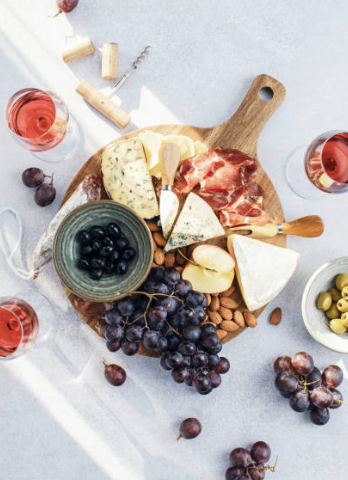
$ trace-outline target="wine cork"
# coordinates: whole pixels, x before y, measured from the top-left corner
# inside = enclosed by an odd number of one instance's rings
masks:
[[[119,107],[111,100],[103,94],[86,80],[82,80],[76,88],[76,92],[80,94],[84,99],[100,112],[102,113],[119,127],[122,129],[126,127],[129,123],[131,119],[130,115]]]
[[[69,44],[61,53],[64,62],[69,63],[87,55],[92,54],[95,50],[90,37],[84,37]]]
[[[102,47],[102,78],[107,80],[116,79],[118,74],[118,44],[112,43],[105,43]]]

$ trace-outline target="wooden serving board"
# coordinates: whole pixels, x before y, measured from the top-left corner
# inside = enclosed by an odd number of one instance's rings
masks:
[[[257,158],[257,144],[259,136],[266,122],[282,103],[286,94],[285,87],[274,78],[264,74],[256,77],[237,111],[231,118],[221,125],[211,128],[201,128],[183,125],[160,125],[136,130],[121,137],[117,141],[137,136],[143,131],[148,130],[165,135],[178,134],[190,137],[194,140],[199,140],[204,143],[210,148],[234,148]],[[259,163],[257,175],[255,181],[261,185],[265,192],[264,206],[272,221],[279,223],[285,221],[280,200],[273,185]],[[88,325],[100,334],[100,325],[99,304],[94,304],[86,307],[84,303],[66,289],[66,294],[77,312]],[[101,168],[101,154],[105,147],[103,147],[92,156],[80,169],[69,186],[63,199],[62,205],[66,202],[87,174],[95,172],[100,174]],[[286,245],[286,236],[278,236],[265,240],[269,243],[283,247]],[[261,99],[259,92],[266,88],[269,94],[273,94],[272,98],[267,101]],[[225,343],[235,337],[245,329],[241,329],[230,334],[222,341]],[[238,288],[232,296],[242,302],[240,293]],[[138,353],[153,356],[152,352],[141,349]],[[257,317],[265,307],[254,312]],[[107,198],[106,192],[102,190],[102,198]]]

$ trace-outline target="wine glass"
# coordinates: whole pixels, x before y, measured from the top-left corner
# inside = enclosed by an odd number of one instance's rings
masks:
[[[290,187],[295,193],[304,198],[311,199],[317,199],[322,197],[326,193],[343,193],[348,191],[348,133],[340,130],[336,130],[323,133],[313,140],[307,150],[302,146],[292,154],[289,158],[286,165],[286,175],[287,181]]]
[[[50,162],[56,162],[71,158],[77,152],[79,133],[78,125],[69,112],[65,104],[57,95],[50,91],[33,88],[26,88],[15,93],[9,100],[6,110],[6,119],[9,127],[14,137],[20,145],[29,150],[37,157],[42,160]]]

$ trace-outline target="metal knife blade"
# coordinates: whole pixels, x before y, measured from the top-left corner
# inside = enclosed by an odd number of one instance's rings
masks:
[[[177,145],[170,143],[163,145],[160,152],[160,162],[162,177],[162,188],[160,198],[160,217],[164,239],[168,237],[171,231],[179,209],[179,202],[178,198],[172,190],[172,186],[174,182],[174,178],[180,161],[180,156],[181,154],[180,149]]]

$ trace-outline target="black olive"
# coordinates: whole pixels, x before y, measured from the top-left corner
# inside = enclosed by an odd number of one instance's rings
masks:
[[[115,248],[111,256],[111,258],[112,260],[117,261],[120,257],[120,252],[116,249]]]
[[[82,257],[79,261],[78,264],[78,268],[82,269],[83,270],[89,269],[91,268],[91,264],[90,259]]]
[[[91,245],[86,245],[81,248],[81,255],[83,256],[87,256],[92,254],[93,253],[93,249]]]
[[[103,257],[110,257],[112,254],[114,250],[115,249],[111,246],[105,246],[100,250],[99,254]]]
[[[120,227],[115,223],[109,223],[107,226],[107,230],[108,234],[112,237],[116,239],[120,237],[122,232],[121,231]]]
[[[97,257],[93,257],[91,260],[91,267],[95,269],[104,269],[106,266],[106,262],[105,258]]]
[[[93,249],[95,252],[99,252],[103,246],[102,241],[98,240],[93,240],[92,244],[91,244]]]
[[[131,247],[127,247],[129,248],[124,249],[122,253],[122,258],[127,261],[128,261],[135,257],[136,253],[134,249]]]
[[[119,260],[116,264],[115,269],[115,273],[120,274],[122,275],[126,273],[128,266],[126,261],[124,260]]]
[[[122,250],[128,247],[129,243],[128,239],[124,237],[120,237],[120,238],[116,240],[115,244],[118,248]]]
[[[105,228],[104,228],[100,226],[92,226],[90,230],[91,236],[96,239],[101,239],[105,236],[106,232]]]
[[[111,246],[115,245],[114,244],[114,242],[111,237],[107,236],[105,237],[104,237],[103,241],[104,245]]]
[[[112,274],[114,271],[115,265],[114,267],[114,262],[110,259],[109,258],[106,262],[106,266],[105,271],[107,274]]]
[[[85,230],[83,230],[79,232],[78,236],[78,240],[81,245],[88,245],[91,241],[91,234],[87,231]]]
[[[102,278],[104,271],[103,273],[103,269],[96,269],[98,268],[94,269],[90,272],[90,277],[95,280],[100,280]]]

